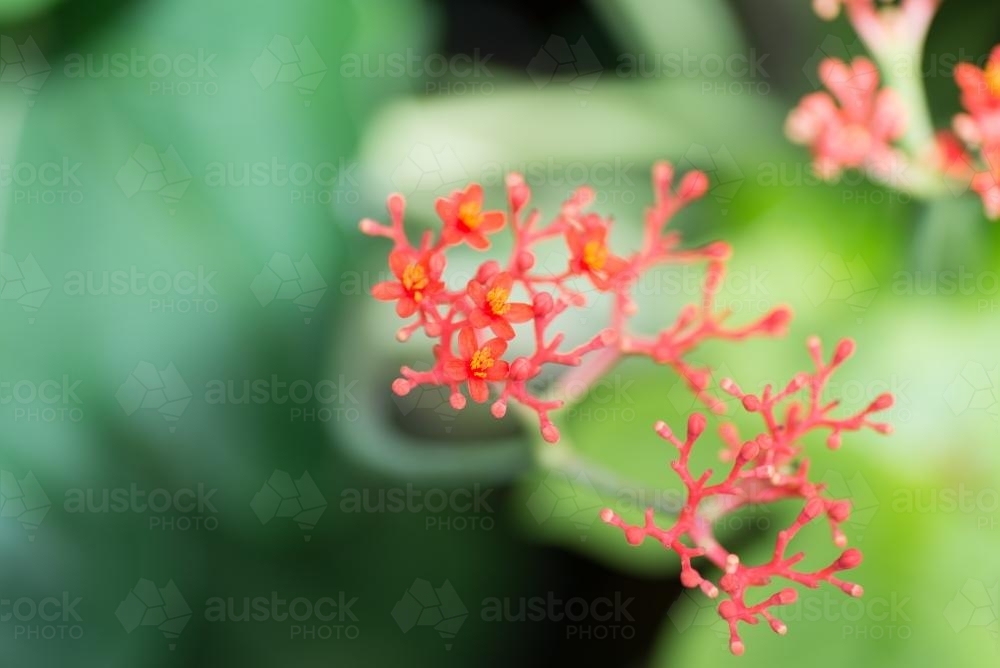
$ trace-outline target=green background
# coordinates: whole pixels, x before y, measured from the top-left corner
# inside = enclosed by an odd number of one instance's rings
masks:
[[[22,0],[0,3],[0,245],[4,286],[0,286],[0,640],[5,666],[538,665],[560,658],[589,665],[770,665],[793,658],[820,666],[982,665],[998,661],[1000,553],[1000,347],[999,235],[970,195],[924,204],[851,176],[832,186],[810,176],[807,154],[782,137],[783,116],[813,86],[816,57],[858,52],[844,22],[822,23],[799,0],[666,2],[438,3],[391,0],[270,3],[190,0],[94,3]],[[806,365],[806,336],[855,337],[860,347],[833,390],[855,410],[885,390],[896,392],[892,438],[856,435],[836,454],[815,447],[816,476],[857,503],[848,535],[866,554],[855,576],[867,589],[862,605],[823,590],[803,594],[781,639],[764,627],[745,631],[746,656],[731,658],[707,600],[679,589],[675,557],[650,544],[636,550],[595,518],[602,504],[624,508],[654,490],[668,497],[676,490],[668,451],[649,429],[658,418],[679,426],[693,407],[667,370],[638,362],[621,366],[565,420],[565,444],[633,483],[611,499],[539,466],[533,429],[471,409],[455,417],[432,392],[399,400],[388,391],[396,366],[430,359],[426,342],[395,343],[392,309],[365,294],[385,273],[386,244],[360,236],[357,219],[384,216],[384,197],[396,189],[408,195],[411,225],[434,225],[432,199],[472,179],[484,182],[489,203],[503,202],[500,173],[523,168],[542,211],[553,213],[572,186],[598,180],[599,210],[618,219],[616,243],[634,244],[654,160],[709,170],[713,190],[674,223],[691,245],[724,237],[736,250],[723,298],[747,319],[780,302],[797,314],[787,338],[705,347],[696,358],[748,386],[785,380]],[[942,127],[959,108],[950,69],[956,58],[979,60],[1000,37],[998,7],[951,0],[933,26],[924,66],[932,109]],[[248,621],[206,619],[208,601],[273,596],[356,600],[352,618]],[[469,615],[452,639],[420,624],[404,633],[392,612],[418,580],[451,585]],[[588,603],[617,597],[628,602],[627,617],[493,621],[483,612],[495,602],[550,598]],[[138,621],[128,593],[143,581],[175,586],[192,614],[176,639]],[[175,503],[164,511],[73,506],[72,499],[124,490],[199,490],[212,493],[202,509]],[[673,273],[641,290],[642,324],[660,326],[696,295],[694,274]],[[222,402],[208,390],[258,381],[338,388],[331,400]],[[568,82],[532,60],[553,36],[585,41],[597,64],[590,77]],[[759,509],[732,521],[722,535],[750,556],[764,554],[775,530],[795,508]],[[276,515],[268,481],[313,510],[307,521]],[[605,318],[599,304],[564,324],[571,337],[595,331]],[[77,612],[47,621],[32,606],[66,596]],[[801,538],[819,562],[833,554],[825,533]],[[429,504],[396,508],[378,496],[407,491]],[[712,431],[699,443],[698,462],[708,466],[720,444]],[[713,66],[760,59],[760,68],[731,76]],[[158,409],[156,382],[181,377],[167,388],[172,403]],[[275,471],[315,484],[287,492]],[[409,54],[418,66],[397,76],[391,59]],[[466,271],[476,258],[457,254],[449,267]],[[635,77],[618,67],[630,59],[644,63]],[[456,53],[481,62],[470,73]],[[127,281],[100,287],[116,271]],[[483,503],[466,509],[467,489]],[[440,62],[461,63],[438,76]]]

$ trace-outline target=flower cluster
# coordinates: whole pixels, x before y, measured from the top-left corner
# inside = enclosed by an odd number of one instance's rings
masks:
[[[436,211],[442,222],[440,234],[425,233],[417,246],[410,243],[404,229],[405,198],[398,194],[388,197],[389,225],[366,219],[359,226],[364,233],[393,241],[388,263],[395,279],[377,284],[372,291],[375,298],[395,302],[397,315],[410,321],[399,330],[398,339],[405,340],[418,330],[435,341],[433,367],[421,372],[405,366],[391,388],[401,396],[422,385],[449,387],[452,407],[460,411],[467,403],[462,387],[475,403],[494,399],[490,411],[498,418],[505,416],[509,401],[516,401],[537,415],[543,439],[554,443],[560,435],[549,414],[564,404],[557,380],[556,391],[540,392],[542,369],[548,365],[576,367],[573,387],[586,387],[622,357],[643,356],[674,369],[709,407],[720,411],[722,404],[708,393],[710,371],[691,364],[686,357],[706,340],[738,340],[757,335],[780,335],[791,317],[787,308],[778,307],[750,324],[730,326],[730,311],[717,307],[715,297],[724,279],[731,248],[720,241],[695,249],[681,248],[679,234],[665,229],[675,213],[707,192],[708,178],[698,170],[687,173],[676,185],[673,167],[662,161],[653,170],[654,203],[646,210],[641,248],[624,255],[610,245],[611,220],[587,210],[595,195],[588,187],[575,190],[555,217],[544,224],[538,211],[528,209],[532,191],[518,173],[507,176],[507,212],[487,209],[482,188],[475,184],[437,200]],[[669,263],[705,265],[705,277],[699,302],[684,306],[675,321],[653,336],[632,332],[628,324],[638,308],[632,294],[637,281],[652,268]],[[587,303],[586,290],[607,295],[610,303],[609,326],[579,346],[565,349],[563,334],[549,332],[554,321],[567,310],[583,308]],[[506,262],[484,259],[467,285],[448,285],[446,273],[446,252],[463,244],[481,252],[491,249],[491,238],[506,227],[514,238]],[[536,268],[538,245],[549,242],[562,245],[569,256],[564,270],[547,273]],[[515,340],[531,352],[512,358],[505,357]]]
[[[860,56],[848,64],[830,57],[820,63],[819,78],[830,93],[818,92],[805,96],[787,118],[786,133],[792,141],[811,148],[815,173],[826,180],[836,180],[844,169],[860,169],[876,180],[912,194],[931,196],[971,189],[982,199],[987,217],[1000,219],[1000,47],[995,48],[984,69],[964,62],[953,70],[965,111],[954,118],[953,129],[934,132],[924,96],[920,65],[924,40],[941,0],[902,0],[897,3],[872,0],[813,0],[814,10],[824,19],[833,20],[842,10],[876,62]],[[879,66],[883,75],[896,80],[881,88]]]
[[[971,150],[979,153],[980,166],[972,178],[971,187],[982,198],[988,216],[1000,219],[1000,45],[993,49],[985,68],[981,69],[972,64],[964,63],[955,67],[955,78],[961,92],[961,102],[966,112],[956,116],[953,125],[956,134]],[[967,163],[972,161],[968,158],[964,158]]]
[[[904,159],[893,145],[905,132],[906,110],[893,90],[879,88],[879,73],[874,63],[865,58],[858,58],[849,64],[830,57],[822,62],[819,73],[820,79],[832,94],[817,92],[806,96],[787,118],[786,132],[792,141],[810,147],[814,158],[813,168],[817,175],[827,180],[836,180],[844,168],[862,169],[884,181],[890,181],[894,172],[898,172]]]
[[[761,415],[765,430],[750,440],[742,440],[733,424],[724,424],[720,432],[727,446],[722,458],[733,463],[722,481],[710,483],[713,473],[710,469],[696,476],[689,468],[690,451],[707,426],[703,414],[691,415],[683,440],[661,421],[655,428],[660,437],[677,447],[680,455],[670,463],[686,488],[686,501],[670,528],[656,526],[654,509],[647,509],[643,525],[630,525],[610,509],[602,510],[602,521],[622,529],[627,541],[634,546],[651,537],[680,556],[682,585],[699,589],[712,599],[724,594],[717,612],[730,628],[730,651],[739,656],[745,649],[739,633],[739,623],[755,625],[764,619],[778,635],[788,631],[775,608],[795,602],[797,591],[790,586],[753,603],[746,599],[753,588],[766,587],[776,579],[815,589],[825,582],[856,598],[863,594],[862,586],[839,578],[838,573],[857,567],[862,558],[858,549],[848,548],[828,566],[812,571],[796,568],[804,558],[803,552],[789,553],[789,545],[804,526],[823,517],[829,525],[835,546],[845,548],[848,540],[840,527],[850,516],[851,503],[826,496],[824,486],[809,479],[809,461],[803,458],[802,437],[817,431],[828,431],[826,445],[833,450],[841,446],[841,434],[868,428],[884,434],[892,431],[888,424],[872,421],[871,416],[892,406],[893,395],[884,393],[858,414],[838,419],[831,415],[838,402],[825,402],[822,395],[832,373],[852,354],[855,345],[849,340],[840,341],[829,362],[825,362],[819,341],[813,338],[808,344],[816,371],[799,374],[779,392],[767,385],[759,396],[742,391],[732,380],[723,381],[722,389],[740,400],[746,411]],[[747,506],[783,501],[801,502],[803,508],[789,527],[778,533],[772,555],[765,563],[750,566],[715,540],[712,523],[727,514]],[[717,582],[709,581],[691,562],[702,556],[723,572]]]

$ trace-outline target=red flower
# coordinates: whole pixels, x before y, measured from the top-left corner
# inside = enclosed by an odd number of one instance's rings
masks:
[[[514,338],[515,332],[511,325],[530,321],[534,316],[534,311],[531,305],[524,303],[512,303],[508,302],[514,278],[508,273],[504,272],[496,275],[487,286],[473,279],[468,285],[468,293],[475,305],[475,309],[469,313],[469,322],[476,328],[490,327],[497,336],[508,340]]]
[[[571,255],[571,270],[577,273],[588,274],[597,289],[607,289],[614,277],[629,266],[625,260],[610,253],[607,246],[608,224],[597,215],[592,214],[586,216],[578,223],[567,230],[566,239]]]
[[[993,49],[985,69],[981,69],[970,63],[961,63],[956,66],[954,72],[955,79],[962,93],[961,100],[966,112],[955,117],[954,125],[956,132],[964,141],[974,146],[984,145],[989,146],[1000,143],[1000,45]]]
[[[986,164],[986,170],[976,173],[971,182],[971,187],[982,199],[986,215],[992,219],[1000,218],[1000,147],[991,147],[983,150],[983,159]]]
[[[445,363],[445,372],[452,381],[467,381],[470,395],[475,402],[482,403],[487,400],[489,393],[487,382],[501,381],[507,377],[509,370],[509,364],[500,358],[507,348],[507,343],[499,338],[492,339],[480,347],[477,343],[475,332],[470,328],[461,329],[458,341],[459,357]]]
[[[904,134],[906,126],[906,110],[894,91],[879,87],[879,75],[876,66],[866,58],[857,58],[849,64],[829,57],[820,64],[820,78],[833,95],[821,91],[806,96],[787,118],[786,132],[793,142],[809,146],[813,152],[815,172],[823,179],[836,179],[844,168],[868,169],[886,178],[899,169],[899,157],[891,145]]]
[[[471,184],[463,191],[456,191],[446,198],[439,198],[436,202],[436,210],[445,225],[442,231],[442,239],[449,245],[459,244],[464,241],[474,248],[481,250],[489,248],[490,243],[486,235],[500,230],[505,225],[505,215],[499,211],[483,211],[483,190],[479,184]]]
[[[400,317],[408,317],[414,313],[425,299],[431,298],[444,288],[444,284],[439,280],[445,264],[444,256],[437,254],[419,254],[411,250],[398,250],[390,253],[389,258],[390,268],[399,281],[387,281],[376,284],[372,289],[372,295],[377,299],[385,301],[397,300],[396,311]]]

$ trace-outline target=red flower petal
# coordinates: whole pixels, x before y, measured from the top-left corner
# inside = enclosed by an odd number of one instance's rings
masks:
[[[522,323],[527,322],[534,318],[534,309],[531,305],[523,303],[509,303],[510,308],[505,317],[510,323]]]
[[[474,280],[469,282],[467,289],[468,294],[470,295],[477,306],[481,306],[485,304],[487,293],[486,287],[477,281]]]
[[[489,233],[497,231],[504,227],[506,220],[504,213],[497,211],[491,211],[483,213],[482,220],[478,228],[482,233]]]
[[[495,317],[490,324],[493,331],[497,336],[507,340],[515,338],[515,331],[504,317]]]
[[[477,231],[465,234],[464,239],[472,248],[479,250],[486,250],[491,246],[490,241],[482,234]]]
[[[507,349],[508,345],[503,339],[495,338],[486,342],[486,344],[482,347],[488,349],[491,355],[495,359],[499,359]]]
[[[503,289],[509,293],[513,284],[513,278],[509,272],[501,272],[495,276],[492,283],[492,287]]]
[[[451,380],[456,381],[466,380],[468,373],[468,367],[465,361],[457,359],[451,359],[444,366],[445,373]]]
[[[505,360],[498,360],[489,370],[487,373],[487,379],[494,382],[503,380],[508,376],[510,365]]]
[[[389,266],[394,275],[401,279],[407,266],[415,262],[416,258],[412,253],[400,250],[397,250],[390,253],[389,258]]]
[[[462,358],[466,360],[470,359],[478,348],[478,346],[474,330],[470,328],[463,328],[459,334],[458,344],[459,348],[459,353]]]
[[[483,191],[482,186],[476,183],[471,183],[461,194],[460,199],[460,203],[475,202],[482,204],[483,198]]]
[[[417,304],[413,299],[408,296],[404,296],[396,303],[396,312],[399,317],[404,318],[412,316],[417,311]]]
[[[489,398],[489,390],[486,382],[482,379],[472,377],[467,381],[471,398],[478,403],[483,403]]]
[[[372,287],[371,292],[372,296],[376,299],[384,301],[390,301],[398,299],[404,295],[405,291],[400,283],[393,281],[387,281],[379,283]]]
[[[469,313],[469,321],[472,326],[478,328],[490,327],[493,322],[494,318],[480,309],[476,309]]]

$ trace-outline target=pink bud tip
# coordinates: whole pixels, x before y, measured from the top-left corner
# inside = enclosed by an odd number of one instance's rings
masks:
[[[542,427],[541,433],[544,440],[549,443],[554,443],[558,441],[560,436],[558,429],[551,423]]]
[[[618,342],[619,338],[618,332],[613,329],[605,329],[599,334],[600,341],[603,345],[608,346],[612,345]]]
[[[726,242],[717,241],[710,244],[706,247],[704,252],[709,258],[722,261],[725,261],[730,259],[732,255],[732,247]]]
[[[728,599],[721,602],[718,607],[718,612],[723,619],[730,620],[737,615],[737,607],[733,601]]]
[[[604,508],[600,513],[600,518],[603,522],[607,523],[611,523],[615,517],[615,513],[609,508]]]
[[[807,341],[807,346],[814,354],[818,354],[822,349],[822,342],[818,336],[810,336]]]
[[[523,251],[517,255],[517,267],[522,272],[530,270],[535,265],[535,257],[531,252]]]
[[[740,560],[738,556],[734,554],[729,554],[726,559],[725,570],[727,574],[734,574],[737,570],[740,564]]]
[[[412,384],[407,380],[403,378],[399,378],[394,380],[391,387],[394,393],[399,396],[405,396],[412,390]]]
[[[790,309],[786,307],[779,307],[769,314],[762,325],[762,329],[769,334],[774,335],[779,335],[785,332],[792,318],[792,313]]]
[[[842,583],[840,587],[845,593],[855,598],[860,598],[864,593],[864,589],[861,585],[849,583]]]
[[[732,379],[728,378],[724,378],[720,383],[720,389],[725,392],[732,393],[736,387],[735,383]]]
[[[687,588],[693,588],[697,586],[702,582],[702,578],[697,572],[692,569],[687,569],[682,571],[680,577],[682,585]]]
[[[869,411],[873,412],[885,410],[892,407],[894,404],[894,396],[889,393],[883,393],[876,398],[869,406]]]
[[[397,331],[396,336],[397,341],[401,342],[405,342],[409,340],[413,331],[405,328]]]
[[[465,407],[466,403],[465,397],[461,393],[456,392],[456,393],[451,394],[449,401],[451,406],[454,410],[461,410]]]
[[[826,442],[828,448],[832,450],[836,450],[841,446],[842,442],[841,436],[839,432],[834,432],[829,435]]]
[[[401,194],[393,193],[387,199],[387,208],[393,218],[401,218],[405,210],[405,199]]]
[[[829,21],[834,19],[839,15],[841,2],[843,0],[813,0],[812,4],[814,11],[821,19]]]
[[[383,226],[373,220],[365,218],[361,220],[359,224],[359,228],[361,232],[367,235],[377,235],[383,227]]]
[[[854,352],[855,348],[855,342],[851,339],[843,339],[837,346],[832,364],[840,364],[851,356]]]
[[[533,299],[533,306],[537,315],[546,315],[553,309],[553,298],[549,293],[543,292],[539,292]]]
[[[782,605],[788,605],[793,603],[798,599],[798,594],[796,590],[789,588],[787,588],[778,593],[778,603]]]
[[[530,361],[527,358],[521,357],[516,359],[515,359],[510,368],[510,378],[514,380],[525,380],[529,378],[533,375],[533,367]]]
[[[643,540],[645,536],[645,532],[639,527],[629,527],[625,532],[626,541],[633,546],[639,545]]]
[[[484,283],[488,281],[498,274],[501,270],[500,264],[492,259],[481,264],[476,273],[477,280]]]
[[[813,519],[823,512],[823,502],[817,498],[811,498],[806,504],[800,516],[803,521],[809,521]]]
[[[655,188],[659,191],[668,191],[675,175],[673,167],[669,162],[663,161],[659,161],[654,165],[653,172],[653,180]]]
[[[780,635],[786,635],[787,631],[787,627],[784,623],[777,619],[772,619],[768,622],[770,626],[774,632]]]
[[[686,200],[697,199],[703,197],[708,190],[709,186],[709,180],[706,174],[700,171],[690,171],[682,179],[679,188],[678,193],[680,197]]]
[[[688,424],[688,436],[691,438],[696,438],[703,433],[707,425],[707,419],[702,413],[694,413],[689,417]]]
[[[659,421],[655,423],[654,428],[655,432],[661,437],[666,439],[670,437],[673,433],[669,426],[663,421]]]
[[[739,455],[739,459],[743,462],[751,461],[757,457],[760,451],[760,447],[755,442],[749,441],[742,446]]]
[[[698,391],[702,391],[708,388],[711,380],[711,375],[705,371],[693,371],[689,376],[689,383]]]
[[[730,642],[730,647],[731,653],[735,656],[742,656],[745,651],[745,647],[743,642],[739,640],[734,640]]]
[[[744,396],[742,400],[742,404],[745,410],[749,412],[756,412],[760,407],[760,401],[756,396],[748,394]]]
[[[507,403],[499,399],[498,401],[491,405],[491,413],[495,418],[499,419],[503,418],[506,414],[507,410]]]
[[[862,562],[862,555],[860,551],[854,548],[852,548],[844,551],[837,561],[838,568],[843,569],[851,569],[856,567]]]
[[[847,501],[838,501],[833,503],[828,510],[828,516],[836,522],[844,522],[849,518],[851,510],[851,504]]]

